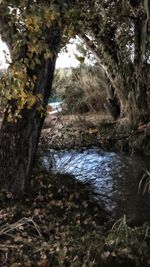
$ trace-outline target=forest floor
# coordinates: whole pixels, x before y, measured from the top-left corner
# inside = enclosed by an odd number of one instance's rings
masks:
[[[134,227],[129,226],[125,216],[116,222],[110,219],[110,216],[90,197],[88,187],[79,182],[75,182],[73,177],[65,175],[50,175],[42,170],[38,169],[34,172],[30,193],[23,198],[16,201],[11,193],[4,191],[0,192],[1,209],[0,210],[0,266],[5,267],[35,267],[37,266],[44,267],[107,267],[111,266],[118,267],[135,267],[133,266],[143,267],[150,266],[150,227],[147,223],[142,226]]]

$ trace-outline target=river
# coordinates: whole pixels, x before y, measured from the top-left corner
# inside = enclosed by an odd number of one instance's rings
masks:
[[[74,175],[74,178],[89,186],[94,198],[104,205],[105,209],[111,212],[113,218],[119,218],[125,214],[130,221],[139,224],[145,221],[150,221],[150,193],[147,192],[143,195],[144,185],[139,188],[139,184],[143,174],[146,170],[150,169],[150,162],[149,158],[137,156],[129,156],[121,154],[117,154],[112,152],[106,152],[96,148],[91,149],[82,149],[82,151],[73,150],[63,151],[47,150],[42,160],[43,166],[51,171],[51,155],[53,158],[53,167],[52,172],[67,173]]]

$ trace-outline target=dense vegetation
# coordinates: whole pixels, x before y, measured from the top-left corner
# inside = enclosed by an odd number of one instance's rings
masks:
[[[53,84],[53,94],[64,101],[64,105],[67,113],[76,113],[97,112],[105,112],[104,104],[106,100],[107,96],[107,84],[103,70],[98,66],[91,66],[81,65],[79,68],[61,69],[56,70],[54,79]]]
[[[88,7],[81,7],[85,10],[84,15],[84,19],[86,22],[83,26],[83,30],[78,34],[95,55],[104,68],[109,81],[111,85],[111,90],[108,97],[113,99],[113,92],[116,92],[121,104],[121,108],[123,112],[128,112],[130,116],[130,119],[135,125],[139,120],[144,121],[149,117],[149,79],[148,75],[149,65],[149,54],[150,50],[149,33],[149,16],[150,11],[149,2],[147,0],[143,1],[104,1],[98,2],[96,1],[90,2]],[[89,16],[88,18],[86,10],[89,10]],[[91,37],[87,37],[87,27],[88,29],[88,33]],[[83,18],[82,14],[80,18]]]
[[[148,75],[149,63],[149,40],[148,36],[149,30],[149,2],[146,0],[136,1],[134,4],[133,1],[98,1],[94,0],[90,1],[45,1],[41,3],[38,1],[7,1],[1,0],[0,31],[2,38],[7,44],[10,50],[11,58],[11,63],[7,73],[1,80],[1,98],[6,104],[5,113],[0,136],[0,159],[1,163],[0,174],[1,183],[6,185],[11,191],[24,191],[30,184],[30,176],[39,138],[45,115],[46,108],[50,94],[54,71],[56,58],[61,47],[65,45],[69,39],[77,34],[84,40],[87,46],[97,57],[104,70],[110,85],[107,91],[108,96],[107,107],[114,114],[113,117],[116,118],[120,115],[120,108],[123,113],[129,112],[131,122],[136,126],[139,122],[147,122],[149,119],[149,79]],[[15,158],[15,162],[12,162],[12,158]]]
[[[115,120],[121,115],[128,115],[132,133],[133,128],[136,135],[142,125],[149,125],[150,111],[150,42],[149,38],[150,28],[150,4],[148,0],[111,0],[43,0],[0,0],[0,36],[9,48],[11,59],[7,71],[2,74],[0,82],[0,101],[3,108],[3,119],[0,132],[0,181],[1,191],[0,196],[2,204],[0,215],[1,220],[0,233],[2,240],[0,247],[0,265],[5,266],[96,266],[107,266],[107,264],[129,264],[137,266],[145,266],[150,264],[149,255],[149,227],[146,223],[142,228],[132,228],[126,223],[126,216],[115,224],[108,222],[109,214],[105,214],[102,208],[90,202],[89,196],[81,192],[74,182],[69,186],[65,186],[65,179],[51,176],[39,171],[32,176],[33,165],[46,113],[48,103],[52,90],[52,86],[59,88],[63,81],[65,90],[60,94],[64,95],[70,110],[83,112],[91,110],[99,111],[103,108],[102,101],[107,98],[106,103],[107,109]],[[70,38],[77,36],[85,43],[86,49],[81,48],[83,56],[78,59],[83,63],[85,54],[90,51],[97,60],[97,69],[83,69],[73,72],[69,79],[57,79],[58,72],[54,80],[55,63],[59,52],[67,44]],[[144,143],[146,147],[148,135],[145,131]]]

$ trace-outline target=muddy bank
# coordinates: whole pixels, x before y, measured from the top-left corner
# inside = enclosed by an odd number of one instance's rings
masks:
[[[42,133],[41,140],[41,144],[48,146],[55,149],[66,149],[88,147],[96,146],[105,150],[114,151],[118,151],[130,153],[138,153],[146,155],[150,155],[150,123],[146,125],[141,125],[137,128],[133,128],[126,120],[122,120],[115,122],[109,121],[108,118],[98,117],[98,114],[95,120],[90,116],[86,118],[80,116],[79,118],[72,115],[72,117],[67,119],[62,116],[60,120],[56,117],[51,121],[47,119],[43,128]]]

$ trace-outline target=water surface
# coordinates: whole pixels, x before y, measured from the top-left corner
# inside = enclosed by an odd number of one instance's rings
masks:
[[[143,187],[139,189],[139,183],[144,171],[150,168],[150,163],[149,158],[145,158],[138,156],[127,156],[110,152],[105,152],[99,149],[93,148],[95,149],[87,149],[80,151],[73,150],[65,151],[60,151],[48,150],[42,160],[44,165],[47,169],[51,169],[51,164],[50,155],[52,155],[54,160],[53,172],[69,173],[75,176],[75,179],[82,181],[84,183],[89,185],[94,196],[97,200],[102,202],[106,209],[110,211],[115,218],[118,218],[126,214],[129,219],[138,223],[145,221],[150,221],[150,194],[147,193],[143,196]]]

